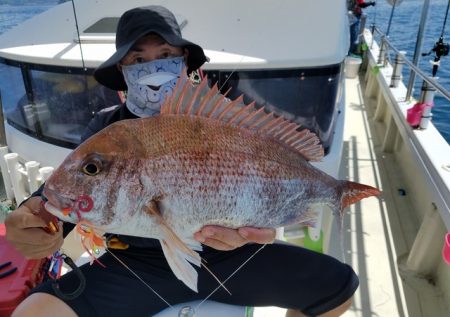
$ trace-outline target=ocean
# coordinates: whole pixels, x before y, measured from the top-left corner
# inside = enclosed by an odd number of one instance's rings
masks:
[[[411,62],[413,59],[418,30],[422,12],[423,0],[408,0],[402,1],[396,0],[401,4],[394,8],[392,21],[389,31],[389,39],[397,49],[406,51],[406,55]],[[443,29],[444,20],[449,0],[431,0],[423,39],[421,52],[426,53],[430,52],[439,38]],[[439,94],[435,95],[435,105],[433,109],[433,123],[447,141],[450,144],[450,101]],[[386,33],[388,29],[389,21],[392,10],[392,6],[386,0],[378,0],[375,6],[364,9],[364,13],[368,16],[366,27],[374,24],[382,31]],[[438,81],[446,90],[450,91],[450,55],[441,57],[440,65],[436,76],[439,77]],[[434,52],[430,55],[421,57],[419,61],[419,68],[431,76],[432,66],[430,62],[434,60]],[[450,12],[444,30],[444,43],[450,43]],[[417,76],[414,88],[414,97],[419,98],[422,81]],[[403,72],[405,85],[407,85],[409,76],[409,70],[406,65]],[[391,58],[395,59],[395,54],[391,53]]]
[[[423,5],[423,0],[410,0],[404,1],[396,0],[401,3],[395,8],[389,34],[389,39],[399,50],[403,50],[407,52],[406,56],[411,60],[414,54],[415,44],[417,34]],[[54,6],[57,1],[48,1],[48,5],[0,5],[0,34],[6,31],[25,20]],[[443,24],[447,6],[448,0],[431,0],[422,48],[423,53],[430,51],[438,40],[443,28]],[[433,122],[445,139],[450,143],[450,102],[440,95],[438,93],[435,98],[435,106],[433,109]],[[385,33],[388,27],[388,23],[392,10],[392,6],[386,1],[380,0],[374,5],[363,10],[368,16],[367,26],[374,24]],[[442,56],[440,66],[437,74],[441,85],[450,91],[450,56]],[[430,61],[434,59],[434,53],[428,56],[421,57],[419,67],[431,76],[431,72],[432,66]],[[421,81],[419,77],[415,83],[414,96],[418,97],[420,93]],[[449,40],[450,26],[445,28],[444,37],[444,42]],[[406,84],[409,71],[405,66],[404,75]],[[450,24],[449,20],[446,24]]]

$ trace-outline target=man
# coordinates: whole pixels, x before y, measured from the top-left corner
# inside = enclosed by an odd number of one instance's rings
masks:
[[[350,43],[349,54],[357,54],[358,52],[359,39],[360,25],[360,20],[363,13],[362,9],[367,7],[376,5],[376,1],[366,2],[363,0],[351,0],[347,2],[347,6],[349,11],[350,37]]]
[[[116,38],[116,52],[94,72],[95,78],[102,84],[114,90],[127,90],[127,100],[125,104],[100,111],[89,125],[83,140],[115,121],[157,115],[164,98],[172,92],[174,82],[186,65],[188,74],[194,72],[207,60],[201,47],[182,38],[180,30],[175,18],[171,12],[159,5],[126,11],[119,21]],[[308,315],[339,316],[349,307],[351,297],[358,286],[358,279],[351,268],[328,256],[316,253],[288,244],[277,243],[268,245],[234,277],[227,282],[226,287],[231,290],[232,296],[220,289],[210,299],[231,304],[261,306],[274,305],[290,308],[286,316],[295,317]],[[151,316],[166,308],[166,304],[157,297],[138,279],[129,273],[126,268],[108,253],[99,258],[106,268],[95,264],[79,267],[88,282],[85,289],[76,299],[64,301],[57,297],[47,282],[39,286],[33,292],[14,312],[12,316]],[[205,270],[199,270],[199,293],[193,292],[174,276],[165,259],[158,240],[119,235],[115,237],[129,248],[114,251],[134,272],[171,304],[206,298],[217,286],[217,281]],[[195,234],[195,239],[204,244],[205,248],[201,255],[207,262],[210,269],[224,280],[259,249],[258,243],[271,243],[274,238],[274,229],[241,228],[237,230],[208,225]],[[61,246],[63,239],[61,234],[50,235],[40,230],[45,224],[40,218],[33,215],[31,211],[40,209],[40,197],[33,197],[11,214],[6,221],[8,239],[25,255],[32,258],[39,258],[51,254]],[[71,292],[78,286],[78,278],[71,271],[58,281],[62,291]],[[70,224],[65,224],[66,232]]]

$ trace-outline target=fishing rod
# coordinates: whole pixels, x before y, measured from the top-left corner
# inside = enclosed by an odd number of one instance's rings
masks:
[[[450,50],[450,44],[445,42],[444,41],[444,34],[447,20],[450,7],[450,0],[449,0],[447,6],[446,12],[439,40],[435,43],[433,48],[427,53],[422,53],[422,56],[427,56],[434,52],[435,54],[434,61],[431,63],[433,64],[432,71],[432,77],[435,77],[437,73],[440,64],[440,60],[442,56],[446,56],[449,54]]]
[[[394,12],[396,8],[402,1],[403,0],[388,0],[388,3],[392,5],[392,7],[389,20],[387,29],[385,35],[388,36],[390,31],[392,21],[394,13]]]

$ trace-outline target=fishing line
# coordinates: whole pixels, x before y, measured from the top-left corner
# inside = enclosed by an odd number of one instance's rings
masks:
[[[204,299],[196,306],[195,311],[214,294],[218,290],[229,280],[238,272],[255,256],[268,244],[264,244],[259,248],[246,260],[232,273],[231,273],[229,277],[225,279],[222,283],[219,280],[219,285]],[[125,263],[112,252],[107,248],[104,249],[110,254],[123,266],[134,276],[140,281],[158,297],[173,310],[176,311],[176,309],[167,301],[155,290],[147,283]],[[237,70],[239,65],[240,65],[246,56],[242,55],[240,59],[236,65],[230,73],[228,77],[220,87],[217,94],[221,93],[220,92],[231,77]],[[81,58],[82,60],[84,70],[85,66],[82,50],[77,18],[75,10],[74,0],[71,0],[73,6],[74,14],[76,25],[78,38],[80,45]],[[280,7],[285,3],[281,1],[278,7],[278,12],[280,12]],[[259,32],[259,36],[261,36],[262,32]]]
[[[263,244],[260,248],[243,263],[226,279],[224,280],[223,284],[224,284],[240,270],[245,265],[258,253],[268,244]],[[222,287],[222,285],[219,285],[201,302],[196,306],[195,311],[197,311],[199,307],[213,295],[218,289]]]
[[[240,60],[239,61],[233,69],[227,78],[224,82],[219,88],[218,93],[217,91],[216,95],[219,95],[221,91],[224,87],[226,83],[230,80],[231,77],[237,69],[237,67],[242,63],[243,59],[247,56],[243,55],[242,55]],[[219,78],[220,80],[220,77]]]
[[[104,249],[108,252],[122,265],[140,281],[145,285],[156,295],[173,310],[176,311],[176,309],[168,302],[155,290],[147,283],[136,273],[119,258],[113,253],[108,249],[110,248],[106,248]]]
[[[268,244],[263,244],[258,250],[245,261],[227,278],[223,281],[223,283],[218,286],[203,300],[196,306],[195,311],[205,302],[220,288],[232,277],[258,253]],[[235,72],[237,71],[238,67],[242,62],[246,56],[242,55],[239,61],[235,66],[228,76],[228,77],[220,87],[216,95],[218,95],[225,85],[230,79]],[[273,12],[277,12],[279,14],[281,10],[279,9],[283,6],[285,1],[281,1],[280,0],[279,5],[277,10],[273,10]],[[262,33],[261,30],[258,34],[258,37],[261,37]]]
[[[227,278],[221,283],[204,299],[196,306],[195,311],[197,311],[199,307],[211,297],[216,291],[222,287],[226,289],[223,285],[232,277],[247,263],[258,253],[267,245],[263,244],[258,250],[245,261]],[[229,80],[230,80],[233,74],[237,71],[238,67],[242,62],[246,56],[242,54],[240,59],[230,73],[227,78],[220,87],[216,95],[219,95],[221,91]],[[273,11],[281,12],[280,11],[280,9],[282,5],[283,5],[285,1],[280,1],[279,4],[278,9]],[[261,30],[258,35],[260,38],[262,34]]]

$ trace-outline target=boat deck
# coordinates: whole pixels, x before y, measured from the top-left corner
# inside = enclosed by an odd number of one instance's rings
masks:
[[[396,172],[394,159],[380,149],[381,142],[377,139],[375,129],[379,129],[372,118],[374,108],[370,99],[364,98],[364,78],[346,79],[345,95],[346,99],[344,138],[343,153],[339,178],[355,181],[377,187],[384,193],[379,197],[371,197],[351,206],[346,212],[342,234],[334,223],[329,253],[340,259],[345,258],[345,262],[352,266],[359,276],[360,284],[350,310],[343,315],[347,317],[356,316],[360,317],[377,316],[421,316],[447,316],[440,294],[429,280],[415,277],[402,268],[412,243],[411,232],[417,232],[418,226],[412,218],[405,222],[405,216],[399,216],[409,210],[411,204],[407,195],[402,192],[402,179]],[[254,311],[254,317],[284,317],[286,310],[275,307],[256,307]],[[341,236],[343,240],[344,251],[341,246]]]
[[[360,279],[360,286],[355,296],[351,310],[347,312],[344,316],[408,316],[404,301],[404,293],[399,273],[397,269],[397,256],[394,242],[397,229],[393,227],[388,213],[396,208],[390,204],[390,196],[397,194],[398,189],[392,187],[390,182],[384,180],[387,173],[383,158],[379,156],[377,148],[379,143],[374,136],[370,118],[370,107],[365,101],[363,91],[364,82],[358,78],[346,80],[346,115],[344,133],[344,148],[340,172],[340,178],[372,185],[383,191],[382,195],[377,198],[371,198],[365,199],[349,208],[346,215],[344,230],[345,261],[354,268]],[[334,243],[330,248],[330,253],[342,259],[339,243],[334,239]]]

